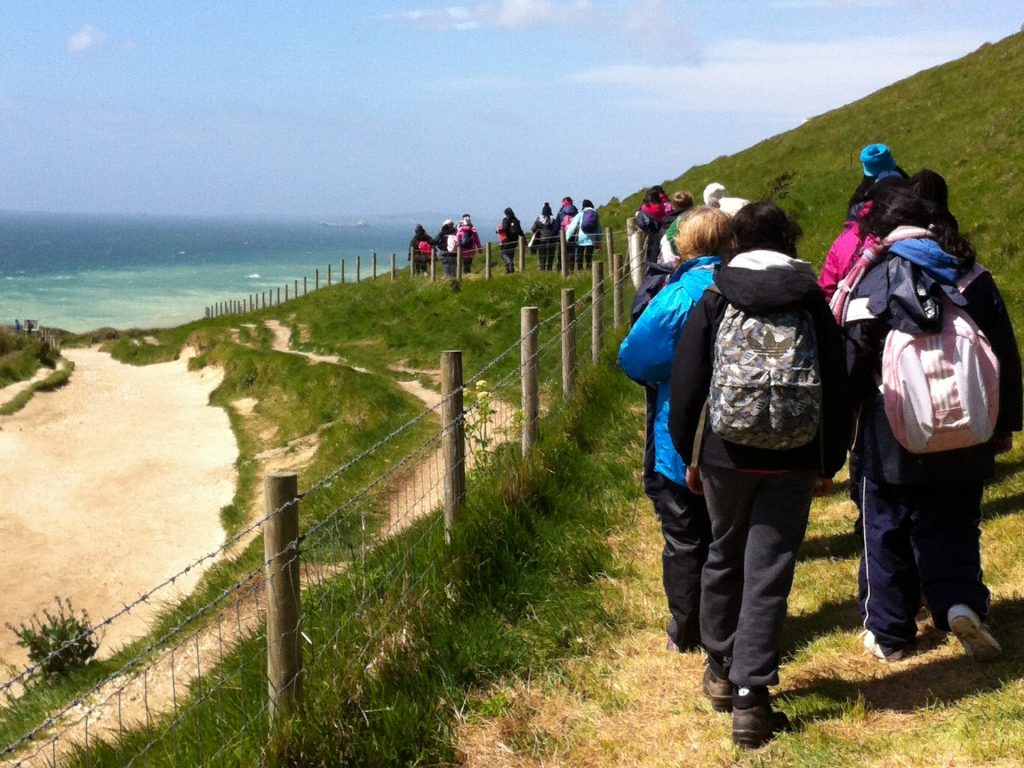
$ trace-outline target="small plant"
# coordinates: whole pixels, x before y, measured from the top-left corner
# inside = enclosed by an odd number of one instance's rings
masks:
[[[465,427],[468,441],[476,467],[484,467],[488,460],[493,441],[493,419],[496,412],[493,403],[493,395],[490,384],[486,379],[481,379],[467,389],[474,410],[471,418],[467,419]]]
[[[99,646],[99,641],[91,625],[87,612],[83,609],[79,617],[74,614],[70,598],[60,599],[58,595],[54,599],[58,610],[54,613],[44,607],[42,618],[33,614],[28,624],[23,623],[17,627],[10,623],[5,625],[18,636],[17,645],[25,648],[33,665],[37,666],[41,674],[46,677],[64,676],[87,665],[94,658]]]

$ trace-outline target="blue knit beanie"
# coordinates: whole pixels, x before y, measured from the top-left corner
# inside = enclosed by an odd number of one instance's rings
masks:
[[[861,152],[860,159],[862,163],[864,176],[875,177],[886,171],[893,171],[897,168],[890,150],[886,145],[878,143],[866,146]]]

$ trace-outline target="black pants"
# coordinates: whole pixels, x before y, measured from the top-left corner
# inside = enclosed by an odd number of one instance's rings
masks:
[[[864,549],[861,562],[867,586],[861,597],[861,609],[865,628],[872,632],[884,651],[901,649],[914,641],[917,632],[916,617],[923,595],[937,628],[948,630],[947,612],[954,604],[966,604],[984,620],[988,612],[990,594],[982,579],[980,551],[980,526],[983,485],[982,481],[958,482],[950,480],[928,484],[894,485],[861,477],[858,484],[858,495],[863,517]]]
[[[517,249],[517,245],[515,242],[501,243],[500,250],[501,256],[504,263],[506,275],[515,271],[515,257]]]
[[[537,246],[537,250],[539,258],[539,268],[543,271],[551,271],[555,262],[555,244],[550,241],[540,242]]]
[[[692,650],[700,647],[700,592],[701,572],[707,559],[711,536],[711,525],[704,497],[692,493],[686,486],[677,484],[660,474],[662,485],[654,504],[660,523],[665,544],[662,555],[663,584],[671,618],[666,629],[668,635],[680,650]]]
[[[591,268],[592,264],[594,249],[594,245],[582,245],[576,244],[575,247],[574,259],[576,272]]]

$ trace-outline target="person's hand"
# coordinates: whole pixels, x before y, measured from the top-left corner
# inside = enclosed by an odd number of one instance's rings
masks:
[[[833,492],[833,482],[832,478],[818,478],[813,489],[813,496],[818,497],[829,495]]]
[[[690,491],[697,495],[703,496],[704,494],[703,484],[701,480],[698,468],[690,466],[688,466],[686,470],[686,484]]]
[[[1011,451],[1013,447],[1013,439],[1012,434],[1007,434],[1003,435],[995,435],[991,441],[995,449],[996,454],[1002,454]]]

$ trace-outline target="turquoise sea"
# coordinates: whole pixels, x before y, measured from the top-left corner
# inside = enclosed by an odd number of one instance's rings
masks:
[[[29,318],[47,326],[79,333],[107,326],[121,329],[170,327],[204,317],[204,308],[221,301],[236,300],[288,285],[307,277],[311,291],[317,268],[325,285],[328,263],[336,281],[341,261],[346,261],[346,279],[353,280],[356,256],[362,256],[364,278],[369,275],[371,253],[377,252],[380,272],[389,268],[391,252],[397,252],[399,265],[407,264],[406,253],[416,220],[411,218],[345,221],[189,218],[134,215],[82,215],[0,212],[0,326]],[[428,230],[435,229],[441,218],[423,221]]]

